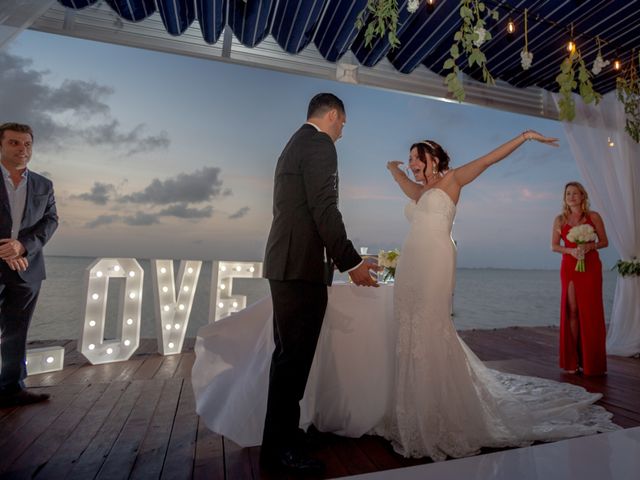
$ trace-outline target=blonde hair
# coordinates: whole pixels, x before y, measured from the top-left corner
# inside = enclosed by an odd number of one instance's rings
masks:
[[[564,188],[563,201],[562,215],[563,223],[567,222],[569,214],[571,213],[571,209],[566,202],[566,192],[569,187],[573,187],[577,188],[582,195],[583,199],[582,198],[581,209],[584,216],[588,216],[590,212],[590,206],[589,201],[588,194],[586,190],[582,184],[576,181],[572,181],[567,183]]]

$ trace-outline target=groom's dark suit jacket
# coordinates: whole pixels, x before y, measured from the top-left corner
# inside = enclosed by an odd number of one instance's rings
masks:
[[[26,250],[26,257],[30,266],[23,272],[12,271],[4,261],[0,261],[0,284],[28,283],[42,281],[46,276],[42,249],[58,227],[58,219],[55,202],[52,182],[46,178],[29,170],[27,182],[27,191],[25,208],[19,231],[17,240],[21,242]],[[0,174],[0,238],[10,238],[12,225],[11,212],[4,180]]]
[[[326,133],[320,132],[312,125],[304,124],[291,138],[282,153],[276,166],[273,205],[273,220],[267,243],[265,256],[264,277],[273,280],[303,280],[331,285],[334,263],[341,272],[348,270],[359,264],[361,257],[348,239],[342,217],[338,207],[338,188],[337,155],[333,141]]]

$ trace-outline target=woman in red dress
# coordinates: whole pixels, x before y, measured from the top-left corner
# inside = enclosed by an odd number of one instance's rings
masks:
[[[597,212],[590,210],[587,192],[579,182],[569,182],[564,188],[563,212],[555,218],[552,235],[552,250],[562,254],[561,271],[561,282],[562,286],[559,359],[560,367],[569,373],[577,373],[582,372],[586,375],[604,375],[606,371],[605,328],[602,289],[602,265],[596,249],[608,247],[608,241],[603,220]],[[579,245],[567,239],[567,235],[573,226],[588,224],[594,228],[597,240]],[[579,258],[584,258],[585,271],[576,271],[576,265]]]

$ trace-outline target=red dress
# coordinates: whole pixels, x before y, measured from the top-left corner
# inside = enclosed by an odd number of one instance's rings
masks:
[[[605,346],[606,334],[604,316],[602,288],[602,266],[597,250],[592,250],[585,255],[585,272],[579,272],[575,270],[577,260],[572,255],[562,254],[561,271],[562,294],[561,299],[560,345],[559,359],[560,367],[566,370],[576,370],[580,365],[585,375],[602,375],[607,371]],[[573,281],[578,309],[579,332],[577,345],[573,342],[568,315],[568,286]],[[566,236],[572,227],[566,223],[561,229],[561,234],[565,247],[576,248],[576,244],[568,240]],[[587,217],[586,223],[593,225],[591,218]]]

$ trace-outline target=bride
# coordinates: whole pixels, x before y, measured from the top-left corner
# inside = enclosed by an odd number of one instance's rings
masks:
[[[402,190],[412,201],[404,212],[412,223],[397,266],[394,293],[394,312],[398,330],[396,353],[396,376],[392,402],[384,419],[373,431],[390,440],[398,453],[408,457],[430,457],[434,460],[474,455],[483,447],[524,446],[536,441],[549,441],[616,429],[609,413],[594,404],[602,395],[589,393],[579,387],[536,378],[504,374],[485,367],[459,337],[451,321],[450,311],[455,269],[455,249],[451,236],[451,229],[462,187],[470,183],[490,166],[506,157],[529,139],[557,147],[557,139],[546,137],[534,131],[526,131],[486,155],[455,169],[449,169],[449,157],[440,145],[432,141],[419,142],[411,146],[409,166],[416,180],[412,181],[400,168],[402,162],[392,161],[386,165]]]

